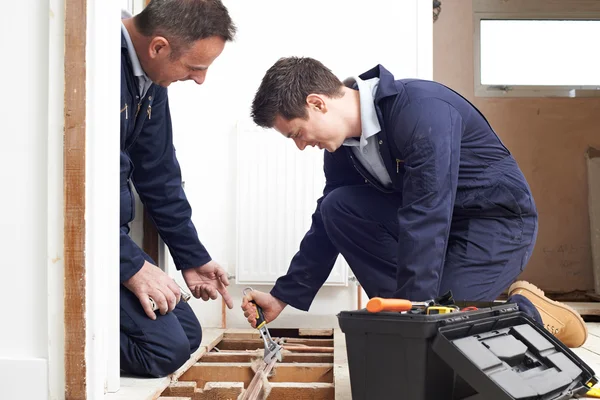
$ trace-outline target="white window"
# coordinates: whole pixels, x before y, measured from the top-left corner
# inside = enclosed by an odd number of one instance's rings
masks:
[[[557,96],[567,97],[600,96],[600,53],[595,47],[600,34],[600,11],[580,9],[576,13],[571,10],[544,10],[542,6],[537,10],[529,8],[521,11],[514,7],[510,10],[502,9],[498,2],[476,0],[474,4],[475,26],[474,49],[475,71],[475,96],[496,97],[534,97]]]

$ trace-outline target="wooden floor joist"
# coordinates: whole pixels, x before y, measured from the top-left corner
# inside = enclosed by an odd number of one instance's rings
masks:
[[[194,400],[190,397],[166,397],[162,396],[157,399],[159,400]]]
[[[246,388],[254,376],[251,363],[209,363],[199,362],[193,366],[185,373],[180,377],[180,381],[185,380],[192,380],[196,382],[199,387],[203,387],[206,382],[244,382]],[[333,365],[328,363],[277,363],[270,381],[275,382],[318,382],[333,383]]]
[[[292,383],[288,382],[284,383],[275,382],[270,384],[270,391],[268,399],[271,400],[333,400],[335,396],[335,389],[333,383],[319,383],[315,382],[311,383]]]
[[[163,400],[174,400],[180,398],[186,398],[192,400],[220,400],[229,399],[233,400],[244,399],[252,400],[265,398],[269,400],[335,400],[334,367],[334,342],[331,330],[283,330],[284,334],[290,332],[297,337],[282,336],[283,341],[290,350],[282,350],[282,362],[276,362],[271,372],[266,380],[260,375],[261,367],[255,362],[263,357],[264,343],[255,330],[232,330],[223,331],[222,337],[212,350],[205,352],[198,361],[177,378],[161,395]]]

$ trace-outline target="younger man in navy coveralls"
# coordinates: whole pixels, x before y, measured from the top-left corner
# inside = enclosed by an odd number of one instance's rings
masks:
[[[456,300],[494,301],[522,272],[532,253],[537,233],[538,217],[531,191],[515,160],[480,112],[459,94],[436,82],[412,79],[397,80],[381,65],[342,83],[324,66],[313,58],[282,58],[268,70],[255,96],[252,108],[253,119],[259,126],[273,128],[294,141],[300,150],[312,145],[327,150],[324,156],[325,188],[312,219],[312,226],[302,241],[286,275],[279,278],[270,293],[250,292],[242,305],[249,322],[254,323],[254,312],[247,300],[254,299],[263,307],[267,321],[275,319],[287,304],[306,311],[330,273],[338,254],[342,254],[369,297],[403,298],[418,301],[435,298],[451,289]],[[587,337],[585,325],[577,313],[562,304],[550,301],[539,289],[526,282],[517,282],[509,290],[512,301],[570,346],[579,347]]]
[[[129,238],[129,224],[134,218],[134,199],[131,187],[133,183],[161,236],[171,252],[177,268],[181,270],[187,285],[195,297],[205,300],[217,299],[217,293],[221,293],[230,309],[234,306],[226,288],[228,284],[226,272],[213,260],[200,242],[191,218],[191,209],[182,187],[181,174],[173,145],[171,121],[166,87],[178,80],[192,80],[199,84],[203,83],[208,68],[221,53],[226,42],[233,39],[235,29],[227,10],[219,0],[152,0],[140,14],[133,18],[126,16],[122,21],[121,52],[121,106],[120,191],[121,196],[120,245],[120,305],[121,309],[120,322],[121,371],[131,374],[158,377],[170,374],[183,364],[200,345],[202,334],[199,322],[189,305],[180,301],[180,288],[168,275],[154,265],[154,261]],[[154,300],[159,310],[153,312],[150,297]]]

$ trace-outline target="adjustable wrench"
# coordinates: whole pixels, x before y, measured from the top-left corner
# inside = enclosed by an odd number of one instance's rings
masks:
[[[249,301],[253,303],[256,308],[256,328],[260,333],[264,343],[264,360],[267,365],[275,358],[281,362],[282,358],[281,351],[282,347],[271,338],[269,331],[267,327],[262,308],[256,304],[254,300]],[[254,290],[250,287],[248,287],[243,290],[243,295],[246,296],[246,292]]]

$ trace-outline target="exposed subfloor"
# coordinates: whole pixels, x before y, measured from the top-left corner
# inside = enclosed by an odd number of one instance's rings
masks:
[[[257,399],[266,398],[267,394],[269,400],[305,399],[309,400],[334,400],[336,396],[336,380],[334,334],[333,330],[272,329],[271,334],[275,340],[282,339],[284,346],[282,362],[276,363],[261,394]],[[223,333],[222,339],[174,382],[162,393],[160,399],[164,400],[177,398],[195,400],[236,399],[247,390],[263,357],[264,344],[256,330],[228,330]],[[340,380],[344,376],[336,376]]]

